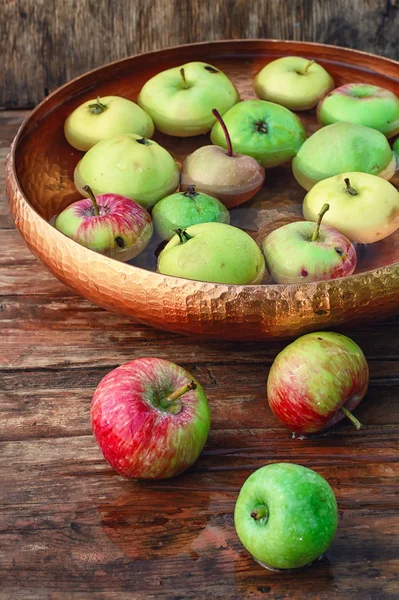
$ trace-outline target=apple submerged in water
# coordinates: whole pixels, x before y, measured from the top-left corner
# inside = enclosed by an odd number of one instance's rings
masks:
[[[256,93],[261,99],[277,103],[291,110],[306,110],[314,107],[334,86],[334,81],[327,71],[320,65],[313,60],[301,57],[289,56],[274,60],[265,66],[257,75],[254,82],[254,88]]]
[[[223,116],[224,123],[229,133],[232,145],[235,151],[254,158],[265,168],[277,166],[286,162],[296,155],[306,138],[306,133],[301,121],[296,115],[284,107],[274,103],[261,100],[247,100],[237,104],[228,110]],[[221,125],[218,121],[212,128],[211,139],[213,144],[227,148],[227,141]]]
[[[255,158],[234,152],[227,128],[221,116],[214,108],[213,113],[223,130],[227,149],[222,148],[216,145],[210,145],[201,147],[187,157],[182,164],[181,175],[181,189],[185,190],[191,185],[195,185],[198,190],[215,196],[229,208],[239,205],[253,197],[262,186],[265,176],[265,171]]]
[[[341,121],[367,126],[378,130],[389,138],[399,133],[399,98],[392,92],[381,87],[363,83],[349,83],[334,89],[324,100],[320,101],[317,110],[318,119],[322,125],[327,125]]]
[[[183,230],[177,230],[175,235],[161,252],[158,259],[158,272],[167,275],[201,281],[225,284],[260,284],[265,274],[265,262],[261,250],[253,239],[245,232],[235,227],[220,223],[202,223]]]
[[[235,87],[225,74],[213,66],[202,62],[191,62],[178,67],[172,68],[157,74],[144,84],[138,98],[139,105],[152,117],[157,129],[163,133],[175,136],[184,137],[194,136],[206,133],[210,130],[215,120],[212,111],[214,107],[222,114],[232,106],[239,101],[239,94]]]
[[[324,215],[329,209],[329,205],[325,204],[320,211],[316,225],[312,222],[305,221],[288,224],[277,229],[267,236],[262,245],[268,271],[276,283],[285,284],[320,281],[333,279],[350,275],[355,271],[357,260],[356,251],[352,243],[338,231],[330,227],[321,226],[321,221]]]
[[[154,125],[148,114],[139,106],[126,98],[115,96],[106,96],[86,101],[72,112],[65,121],[64,130],[65,136],[70,145],[79,150],[86,151],[99,142],[119,134],[133,133],[146,138],[152,137],[154,130]]]
[[[251,474],[242,487],[235,506],[234,519],[237,534],[241,542],[254,558],[263,566],[273,569],[292,569],[302,567],[316,560],[327,550],[335,535],[338,523],[337,505],[334,493],[327,481],[315,471],[299,465],[287,463],[275,463],[262,467]]]
[[[186,371],[180,366],[159,358],[139,358],[115,369],[106,375],[99,384],[94,394],[91,406],[91,416],[93,432],[104,457],[117,472],[125,477],[143,479],[159,479],[173,477],[181,473],[195,462],[205,445],[210,427],[210,412],[207,399],[201,385]]]
[[[361,428],[360,424],[350,412],[359,404],[367,392],[369,377],[368,365],[365,357],[358,345],[349,338],[341,334],[323,331],[311,333],[298,338],[278,354],[270,370],[267,385],[267,398],[273,412],[293,433],[312,434],[328,429],[346,417],[350,419],[357,429]]]
[[[78,243],[88,248],[121,261],[129,260],[135,257],[146,247],[150,240],[153,232],[153,224],[150,216],[146,210],[133,200],[116,194],[103,194],[95,197],[91,189],[87,186],[84,191],[90,196],[73,203],[63,210],[55,219],[54,227]]]

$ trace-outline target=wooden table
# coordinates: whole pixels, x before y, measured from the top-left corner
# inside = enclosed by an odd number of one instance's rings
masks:
[[[367,427],[358,433],[347,423],[316,439],[293,439],[271,414],[265,400],[265,384],[270,365],[284,343],[240,344],[196,341],[152,329],[104,311],[72,293],[45,270],[28,251],[13,225],[5,202],[3,169],[0,174],[0,208],[2,251],[0,257],[1,380],[0,423],[0,600],[153,600],[208,600],[312,598],[379,600],[399,597],[399,480],[399,318],[348,332],[366,353],[371,369],[370,393],[355,413]],[[206,449],[194,467],[175,480],[153,483],[134,482],[121,478],[106,464],[91,434],[89,411],[92,393],[102,377],[115,366],[140,356],[158,356],[182,364],[203,383],[212,407],[212,429]],[[339,530],[325,558],[312,567],[295,573],[272,573],[258,566],[239,543],[233,526],[233,508],[240,487],[252,471],[268,462],[293,461],[315,469],[329,480],[337,496],[339,507]],[[10,142],[26,113],[4,112],[0,114],[0,159],[4,162]]]

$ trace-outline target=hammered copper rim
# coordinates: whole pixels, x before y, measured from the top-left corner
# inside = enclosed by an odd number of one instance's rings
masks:
[[[83,248],[56,231],[33,207],[24,193],[17,174],[19,149],[26,139],[32,140],[36,130],[63,104],[93,88],[93,78],[106,79],[114,68],[119,74],[125,71],[133,72],[135,65],[155,58],[161,71],[165,61],[208,60],[219,56],[226,61],[237,59],[257,60],[292,54],[303,54],[336,65],[357,66],[365,80],[372,74],[389,78],[398,87],[399,64],[392,60],[353,50],[310,43],[269,40],[239,40],[193,44],[144,54],[117,61],[83,75],[64,85],[39,104],[22,125],[13,143],[7,163],[7,193],[15,222],[30,249],[60,280],[79,293],[101,306],[136,318],[151,325],[176,332],[230,340],[287,338],[309,331],[349,323],[356,323],[396,313],[399,305],[399,261],[339,280],[296,285],[275,285],[240,286],[212,284],[164,276],[139,267],[121,263]]]

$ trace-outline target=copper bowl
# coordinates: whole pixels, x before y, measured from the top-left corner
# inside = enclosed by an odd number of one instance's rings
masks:
[[[67,115],[82,102],[98,95],[117,94],[135,100],[144,82],[158,71],[193,60],[202,60],[216,65],[232,78],[243,99],[255,97],[252,87],[253,78],[263,65],[277,57],[296,54],[315,59],[327,68],[338,85],[348,82],[363,81],[387,87],[399,95],[399,62],[348,49],[317,44],[266,40],[239,40],[188,45],[135,56],[101,67],[70,82],[52,94],[35,109],[21,127],[13,143],[7,166],[7,192],[14,220],[29,248],[54,275],[75,291],[102,307],[137,319],[152,326],[175,332],[229,340],[263,340],[296,336],[313,330],[345,324],[354,324],[394,314],[399,307],[399,232],[372,246],[359,248],[359,265],[354,276],[332,281],[297,285],[264,284],[253,286],[222,285],[168,277],[153,272],[156,260],[154,244],[130,264],[123,264],[82,247],[55,230],[49,222],[54,215],[79,197],[73,185],[73,169],[82,154],[69,146],[63,137],[63,123]],[[305,193],[295,181],[289,165],[267,171],[265,185],[252,201],[232,211],[232,223],[246,229],[257,240],[276,227],[301,218],[301,203]],[[199,146],[209,143],[207,135],[184,140],[156,133],[155,139],[180,160]],[[316,114],[312,111],[299,114],[309,132],[317,129]]]

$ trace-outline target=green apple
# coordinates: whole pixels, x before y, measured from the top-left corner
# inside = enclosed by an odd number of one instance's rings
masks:
[[[150,117],[140,106],[125,98],[117,96],[106,96],[100,98],[88,100],[75,109],[67,118],[64,124],[64,134],[70,145],[79,150],[86,151],[99,142],[119,134],[132,133],[149,139],[154,133],[154,126]]]
[[[254,88],[256,93],[261,99],[277,103],[291,110],[305,110],[313,108],[334,86],[334,80],[324,68],[313,60],[296,56],[287,56],[273,61],[266,65],[257,75],[254,81]]]
[[[366,244],[376,242],[390,235],[399,228],[399,193],[393,185],[380,177],[364,173],[350,172],[328,178],[316,184],[306,195],[303,204],[303,214],[306,219],[315,221],[322,206],[326,201],[330,208],[324,219],[324,224],[335,228],[353,241]]]
[[[305,566],[319,558],[329,547],[335,535],[338,523],[338,515],[336,499],[333,491],[327,481],[320,475],[311,469],[291,463],[275,463],[263,467],[252,473],[241,488],[234,511],[234,520],[237,534],[241,542],[254,558],[265,567],[275,569],[291,569]]]
[[[160,238],[170,240],[175,234],[175,230],[179,228],[184,229],[193,225],[201,223],[213,222],[230,223],[230,216],[226,207],[217,199],[209,195],[196,192],[195,186],[188,186],[187,190],[183,192],[178,192],[164,198],[157,203],[153,209],[152,214],[155,230]]]
[[[76,188],[84,195],[88,195],[83,189],[87,184],[92,189],[95,195],[106,193],[114,193],[133,199],[146,209],[150,208],[159,200],[177,189],[180,177],[178,166],[168,151],[154,141],[134,134],[122,134],[98,143],[85,154],[76,167],[74,176]]]
[[[167,134],[180,137],[188,137],[207,133],[215,121],[215,117],[211,114],[214,107],[222,114],[239,101],[239,95],[234,85],[225,74],[213,66],[203,62],[191,62],[159,73],[146,82],[141,91],[138,98],[138,103],[152,118],[158,130]]]
[[[339,122],[322,128],[313,134],[302,146],[292,163],[292,167],[294,175],[299,184],[308,191],[319,181],[345,172],[362,172],[380,176],[389,180],[394,174],[396,170],[396,159],[385,136],[380,132],[368,127],[349,123]]]
[[[257,284],[261,282],[265,273],[265,262],[260,249],[256,243],[247,233],[235,227],[221,223],[202,223],[188,228],[184,230],[178,229],[176,234],[168,243],[159,255],[158,264],[158,273],[189,279],[225,284]]]
[[[399,98],[392,92],[381,87],[363,83],[349,83],[335,89],[319,103],[317,110],[318,120],[323,126],[342,121],[367,126],[378,130],[389,138],[399,133]]]
[[[397,161],[398,167],[399,165],[399,138],[394,142],[393,146],[393,150]]]
[[[218,146],[210,145],[201,147],[185,158],[181,170],[181,183],[180,188],[184,190],[191,185],[195,185],[199,191],[208,193],[218,198],[229,208],[239,205],[253,197],[262,186],[265,176],[265,170],[254,158],[233,152],[233,149],[229,133],[221,115],[213,108],[213,113],[222,127],[226,140],[227,150]]]
[[[306,138],[306,132],[299,118],[286,108],[274,103],[261,100],[247,100],[239,103],[228,110],[222,117],[229,132],[232,144],[236,152],[253,157],[264,167],[275,167],[289,160],[296,155]],[[216,122],[212,129],[211,138],[213,144],[227,148],[227,144],[223,130],[219,122]]]
[[[290,223],[278,228],[268,235],[262,243],[262,248],[266,261],[267,268],[274,281],[280,284],[298,283],[328,280],[351,275],[355,271],[357,260],[356,251],[352,243],[341,233],[335,229],[321,225],[321,220],[329,209],[329,205],[325,204],[319,213],[316,226],[313,222],[305,221]]]

